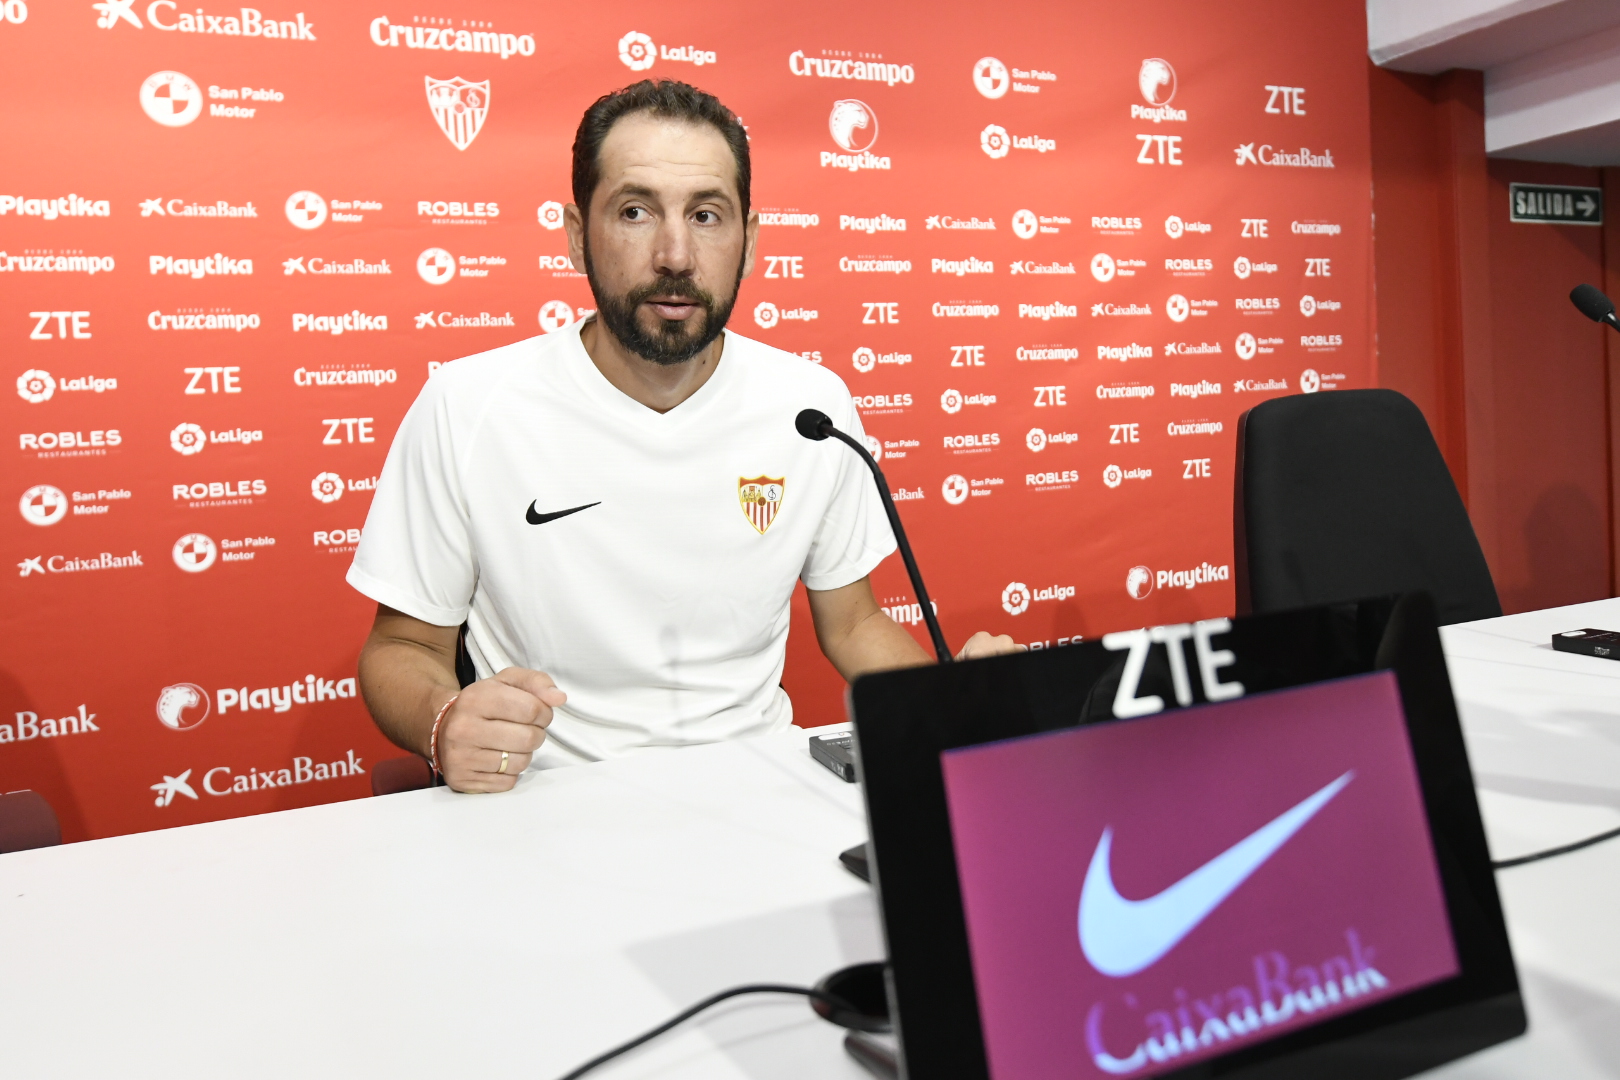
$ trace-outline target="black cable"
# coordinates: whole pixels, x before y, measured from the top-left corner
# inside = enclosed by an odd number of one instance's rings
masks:
[[[690,1007],[664,1023],[592,1059],[563,1076],[560,1080],[576,1080],[600,1066],[657,1037],[716,1004],[731,998],[754,993],[774,993],[798,995],[822,1000],[840,1010],[855,1011],[849,1003],[834,995],[810,988],[776,984],[748,984],[719,992]]]
[[[1493,870],[1501,870],[1577,851],[1620,836],[1620,827],[1569,844],[1505,860],[1497,861],[1492,863]]]

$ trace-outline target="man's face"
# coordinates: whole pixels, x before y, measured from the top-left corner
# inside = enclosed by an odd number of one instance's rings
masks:
[[[629,351],[658,364],[677,364],[690,360],[718,337],[734,305],[740,279],[751,271],[757,222],[743,219],[736,183],[735,160],[723,136],[712,127],[643,114],[628,115],[613,126],[600,148],[600,179],[589,208],[588,224],[571,204],[566,213],[571,259],[585,267],[603,324]]]

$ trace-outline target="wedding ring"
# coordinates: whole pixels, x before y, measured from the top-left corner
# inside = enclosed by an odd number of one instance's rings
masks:
[[[504,774],[507,769],[509,757],[509,752],[502,750],[500,766],[497,770],[497,774]]]

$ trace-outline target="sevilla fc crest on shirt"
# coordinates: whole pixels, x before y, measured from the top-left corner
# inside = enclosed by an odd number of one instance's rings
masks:
[[[741,508],[751,524],[760,534],[764,534],[771,525],[781,506],[784,494],[785,478],[774,478],[761,476],[753,478],[738,478],[738,492]]]
[[[490,96],[490,80],[474,83],[458,77],[448,80],[437,80],[431,77],[425,77],[428,102],[440,129],[459,150],[465,150],[479,134],[488,112]]]

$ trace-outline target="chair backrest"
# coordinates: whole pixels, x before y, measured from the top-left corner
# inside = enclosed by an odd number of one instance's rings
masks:
[[[373,797],[430,787],[433,782],[432,771],[426,759],[415,754],[383,760],[374,764],[370,774]]]
[[[48,802],[38,793],[31,790],[23,790],[0,795],[0,853],[4,853],[60,845],[61,833],[57,817]]]
[[[1442,624],[1499,616],[1501,609],[1491,575],[1461,499],[1423,415],[1411,401],[1393,390],[1368,388],[1271,399],[1245,412],[1239,420],[1234,503],[1235,573],[1239,613],[1266,612],[1416,590],[1432,594]]]

